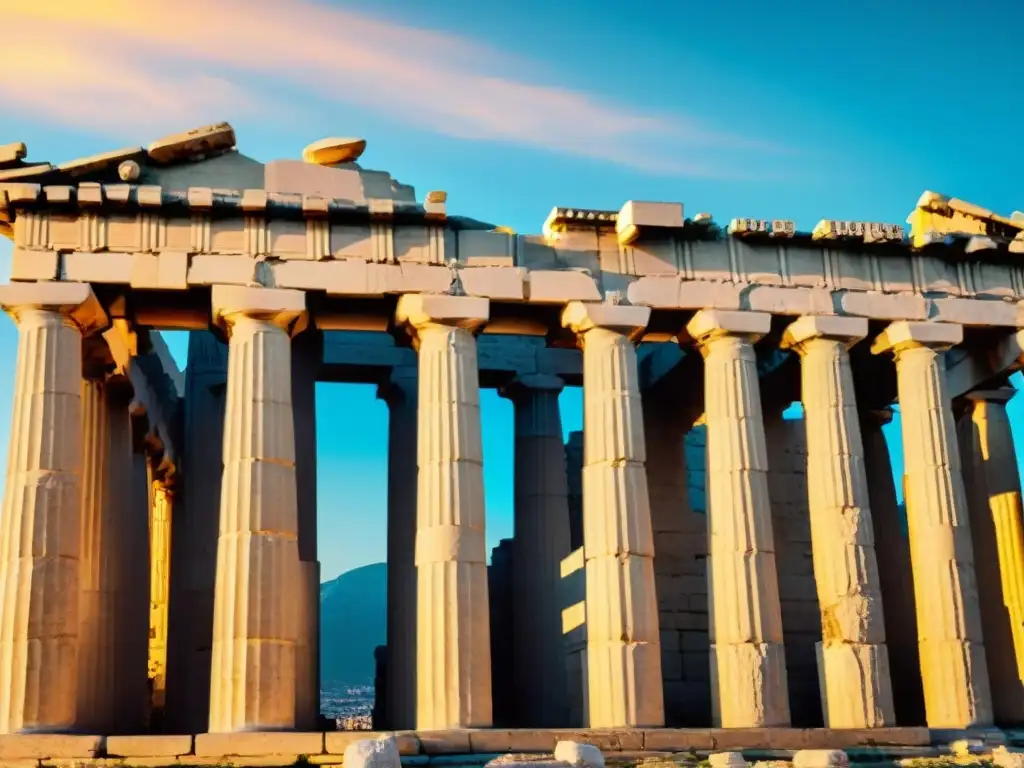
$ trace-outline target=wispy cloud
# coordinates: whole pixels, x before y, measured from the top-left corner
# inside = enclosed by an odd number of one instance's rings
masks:
[[[724,173],[721,150],[758,151],[776,149],[751,138],[715,131],[687,117],[649,112],[582,92],[524,80],[518,73],[534,68],[509,54],[445,32],[405,27],[350,11],[302,0],[48,0],[0,0],[0,16],[5,24],[4,75],[0,80],[0,97],[7,108],[127,138],[164,133],[170,128],[227,118],[260,117],[271,121],[288,112],[292,100],[313,100],[351,105],[449,136],[513,143],[610,161],[650,172],[715,176]],[[695,155],[718,158],[699,163],[689,160]]]

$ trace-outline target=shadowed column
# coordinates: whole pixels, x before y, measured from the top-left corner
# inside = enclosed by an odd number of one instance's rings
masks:
[[[317,452],[316,429],[316,376],[322,361],[322,337],[316,330],[306,330],[293,339],[291,352],[292,372],[292,402],[294,422],[295,466],[298,512],[298,544],[302,590],[297,627],[296,660],[296,729],[306,731],[316,730],[320,706],[320,568],[317,544]]]
[[[566,461],[558,398],[565,382],[554,375],[534,374],[519,377],[502,389],[501,394],[513,401],[515,414],[514,513],[514,566],[512,572],[512,635],[514,676],[516,724],[525,727],[564,727],[568,725],[566,660],[562,631],[562,608],[560,598],[561,562],[569,553],[569,521]]]
[[[905,467],[905,491],[916,606],[919,648],[927,721],[932,728],[959,728],[989,725],[992,721],[992,711],[964,486],[951,406],[945,382],[945,363],[940,353],[962,341],[962,327],[953,324],[898,321],[889,326],[873,343],[872,353],[893,353],[896,364]]]
[[[804,316],[787,327],[781,346],[794,349],[801,357],[801,391],[807,439],[807,478],[814,568],[822,623],[822,641],[817,647],[820,687],[826,728],[874,728],[894,725],[894,716],[885,629],[862,444],[848,347],[866,336],[869,324],[862,318]]]
[[[583,487],[586,596],[587,667],[589,727],[660,726],[665,722],[658,610],[653,564],[654,548],[645,463],[646,454],[635,342],[649,321],[649,307],[571,302],[562,313],[562,325],[574,332],[584,355],[584,454]]]
[[[699,311],[686,327],[686,333],[696,342],[704,359],[708,465],[709,595],[713,721],[719,727],[787,726],[790,720],[781,614],[767,478],[768,464],[755,355],[753,343],[770,330],[771,316],[763,313],[711,311]]]
[[[214,732],[293,728],[295,723],[297,604],[303,595],[298,556],[298,511],[291,378],[291,335],[301,330],[306,318],[304,292],[215,285],[212,295],[214,320],[224,325],[229,338],[229,367],[225,423],[212,660],[209,731]]]
[[[474,333],[489,319],[489,301],[473,297],[408,294],[399,299],[395,321],[411,334],[418,353],[419,399],[416,563],[417,571],[417,729],[488,727],[492,721],[490,642],[485,538],[485,516],[477,351]]]
[[[1022,526],[1021,488],[1016,453],[1005,405],[1017,392],[1012,386],[1002,388],[971,391],[964,396],[966,408],[958,429],[967,495],[979,591],[981,613],[995,722],[1004,725],[1024,723],[1024,530]]]
[[[387,680],[385,696],[387,725],[392,729],[414,729],[416,725],[416,679],[417,585],[416,577],[417,451],[418,386],[416,368],[396,368],[378,389],[378,397],[386,401],[389,411],[388,456],[387,581]]]
[[[878,569],[885,621],[886,643],[889,651],[894,710],[897,726],[917,726],[925,724],[924,706],[917,641],[916,616],[909,544],[897,499],[889,449],[881,426],[892,421],[893,411],[889,408],[863,411],[859,414]]]
[[[79,618],[81,495],[82,334],[106,323],[89,285],[72,283],[25,283],[0,286],[0,305],[18,324],[18,346],[8,459],[0,533],[0,733],[71,730],[75,725],[79,656]]]
[[[106,389],[102,381],[82,380],[82,437],[81,554],[79,664],[76,729],[85,732],[106,734],[114,731],[114,666],[116,662],[111,635],[115,619],[107,606],[103,589],[110,560],[102,555],[104,540],[109,533],[108,459],[111,427]]]
[[[183,436],[184,440],[182,486],[171,525],[172,562],[169,615],[166,727],[170,733],[193,733],[205,731],[209,722],[209,700],[219,513],[223,464],[223,437],[227,367],[227,346],[210,331],[190,331],[185,383]]]

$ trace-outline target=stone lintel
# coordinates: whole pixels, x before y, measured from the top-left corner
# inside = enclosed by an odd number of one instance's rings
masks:
[[[21,142],[15,142],[0,146],[0,167],[23,160],[27,154],[27,148],[25,144]]]
[[[485,325],[490,317],[490,302],[487,298],[433,294],[405,294],[399,298],[395,318],[397,324],[416,331],[431,325],[447,325],[457,327],[475,333]]]
[[[499,395],[513,400],[530,391],[542,391],[559,392],[564,389],[565,383],[562,378],[549,374],[538,373],[519,375],[499,389]]]
[[[308,319],[305,292],[296,290],[259,288],[243,286],[214,285],[211,292],[212,315],[214,324],[229,330],[236,316],[253,317],[273,323],[293,336],[305,329]]]
[[[797,348],[806,341],[817,338],[822,338],[841,341],[850,346],[868,335],[868,318],[828,315],[804,315],[793,322],[785,329],[780,346],[784,349]]]
[[[685,327],[683,335],[700,345],[715,338],[728,335],[742,336],[754,342],[770,332],[772,315],[768,313],[724,310],[699,310]]]
[[[109,318],[88,283],[56,282],[16,282],[0,286],[0,306],[17,321],[21,312],[26,309],[42,309],[61,313],[73,321],[84,334],[99,330],[109,325]]]
[[[581,335],[595,328],[602,328],[619,331],[634,340],[640,337],[650,321],[651,307],[603,303],[595,303],[574,301],[567,304],[561,315],[561,326]]]
[[[963,327],[957,324],[907,321],[903,320],[891,323],[872,343],[871,352],[875,355],[920,346],[942,351],[959,344],[963,341]]]
[[[977,402],[977,401],[990,402],[1003,405],[1007,403],[1015,395],[1017,390],[1011,386],[996,388],[980,389],[969,391],[962,396],[969,400]]]

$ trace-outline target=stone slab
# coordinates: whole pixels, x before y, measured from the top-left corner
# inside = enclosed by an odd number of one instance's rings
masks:
[[[553,731],[546,730],[487,730],[470,731],[470,743],[473,753],[549,753],[553,751],[557,740]]]
[[[50,734],[0,734],[0,760],[63,758],[92,758],[102,751],[104,740],[102,736]]]
[[[313,733],[279,732],[243,732],[241,733],[208,733],[196,735],[194,755],[199,756],[248,756],[281,755],[312,755],[324,753],[324,734],[319,732]]]
[[[860,746],[929,746],[933,742],[927,728],[832,729],[760,728],[738,728],[734,729],[716,729],[711,731],[715,749],[756,749],[760,748],[796,750],[805,749],[841,749]]]
[[[461,754],[471,752],[470,730],[437,730],[435,731],[417,731],[421,752],[428,755]]]
[[[711,730],[689,729],[658,729],[644,731],[643,737],[645,751],[656,750],[669,750],[675,752],[687,752],[693,750],[710,750],[714,748],[714,742]]]
[[[106,755],[114,757],[158,757],[188,755],[192,753],[194,744],[193,735],[137,735],[133,736],[109,736],[106,740]]]

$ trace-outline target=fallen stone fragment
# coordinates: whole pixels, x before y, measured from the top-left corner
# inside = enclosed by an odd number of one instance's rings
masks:
[[[598,748],[589,744],[583,744],[571,741],[560,741],[556,744],[554,755],[555,761],[566,763],[572,766],[584,766],[588,768],[604,768],[605,764],[604,756]]]
[[[711,768],[745,768],[747,763],[741,752],[731,751],[733,752],[722,752],[709,755],[709,761]]]
[[[842,750],[798,750],[793,756],[793,768],[847,768],[849,761],[847,754]]]
[[[991,757],[996,768],[1024,768],[1024,753],[1009,750],[1004,746],[999,746],[993,749]]]
[[[348,745],[344,752],[343,763],[346,768],[401,768],[401,761],[397,743],[393,736],[384,736],[377,739],[368,739],[356,741]]]

